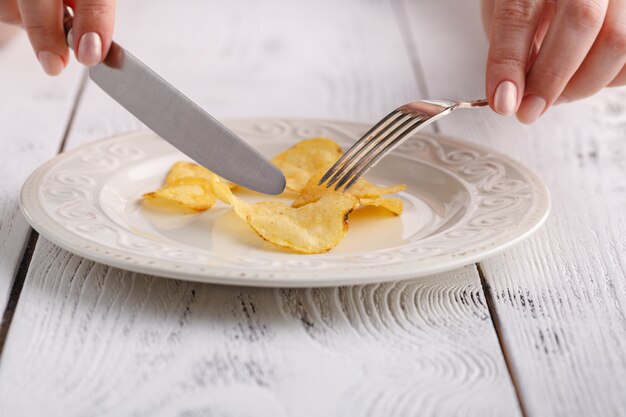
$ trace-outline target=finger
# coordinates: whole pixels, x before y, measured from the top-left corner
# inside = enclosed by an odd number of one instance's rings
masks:
[[[484,29],[486,34],[489,35],[491,31],[491,27],[494,9],[495,7],[495,0],[481,0],[481,4],[482,20]]]
[[[624,67],[623,67],[619,74],[615,77],[609,85],[611,87],[623,86],[626,85],[626,66]]]
[[[517,114],[519,120],[524,123],[532,123],[545,112],[548,107],[557,99],[590,50],[600,30],[607,8],[607,0],[563,0],[557,3],[556,13],[534,64],[529,71],[526,82],[525,96]]]
[[[11,24],[21,24],[21,17],[18,6],[16,0],[0,0],[0,21]]]
[[[538,24],[529,58],[526,67],[526,73],[533,66],[550,24],[554,15],[555,7],[555,0],[547,0],[544,5],[540,20]]]
[[[23,23],[35,52],[45,72],[50,75],[58,75],[64,68],[68,61],[69,57],[62,21],[63,13],[62,0],[18,0],[19,11],[22,17]]]
[[[626,63],[626,0],[611,0],[608,7],[606,18],[594,45],[581,66],[572,78],[559,98],[557,102],[566,102],[581,99],[592,95],[611,83],[623,68]]]
[[[94,66],[101,62],[108,52],[111,42],[114,23],[115,0],[76,0],[75,14],[73,30],[74,40],[74,49],[78,60],[85,65],[90,66]]]
[[[496,0],[491,27],[489,55],[487,65],[487,96],[492,107],[497,112],[504,115],[511,115],[515,113],[518,107],[525,84],[526,68],[543,5],[543,0]]]
[[[542,11],[541,16],[534,39],[535,44],[539,49],[543,42],[556,12],[556,0],[546,0]]]

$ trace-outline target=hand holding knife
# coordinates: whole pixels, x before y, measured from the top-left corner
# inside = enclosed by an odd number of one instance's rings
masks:
[[[280,170],[243,140],[212,117],[119,45],[113,42],[108,53],[103,62],[89,69],[89,77],[110,96],[156,133],[189,157],[227,180],[264,194],[280,194],[285,188],[285,178]],[[73,10],[68,6],[64,6],[64,27],[69,47],[73,46],[72,37]]]

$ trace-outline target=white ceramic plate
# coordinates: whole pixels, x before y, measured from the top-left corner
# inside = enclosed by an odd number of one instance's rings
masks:
[[[99,262],[142,273],[214,283],[256,286],[333,286],[405,279],[453,269],[475,262],[502,250],[528,236],[540,226],[548,214],[550,205],[547,189],[537,177],[525,167],[507,157],[478,146],[439,136],[424,135],[413,138],[377,166],[367,177],[378,184],[406,183],[408,189],[399,195],[404,200],[405,210],[401,216],[393,216],[367,209],[351,214],[349,233],[340,245],[328,254],[300,255],[277,249],[262,240],[225,205],[218,205],[203,214],[177,215],[153,212],[141,206],[141,195],[160,186],[168,169],[175,161],[188,159],[152,132],[139,132],[92,143],[56,157],[36,170],[23,186],[20,206],[31,225],[46,238],[69,251]],[[365,124],[309,120],[242,120],[227,124],[269,158],[304,138],[318,136],[331,137],[347,148],[369,127]],[[253,202],[266,197],[249,193],[245,198]]]

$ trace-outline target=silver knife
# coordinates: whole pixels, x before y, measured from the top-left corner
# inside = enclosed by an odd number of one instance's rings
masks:
[[[285,179],[281,171],[257,151],[233,132],[220,123],[136,58],[119,45],[113,42],[107,55],[102,63],[89,69],[89,77],[109,95],[157,134],[195,161],[228,180],[245,187],[266,194],[280,194],[285,189]],[[69,46],[73,46],[72,37],[73,10],[65,5],[64,26]]]

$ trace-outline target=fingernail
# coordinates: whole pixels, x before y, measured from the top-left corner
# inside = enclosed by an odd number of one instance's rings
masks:
[[[562,96],[560,96],[554,103],[553,105],[558,105],[567,103],[571,101],[568,97]]]
[[[47,75],[55,76],[61,73],[65,66],[63,61],[60,56],[54,53],[46,51],[42,51],[37,55],[41,65],[46,73]]]
[[[92,32],[88,32],[83,34],[79,42],[77,59],[83,64],[90,67],[94,66],[100,63],[102,54],[102,42],[99,34]]]
[[[517,102],[517,89],[514,83],[510,81],[503,81],[497,86],[494,96],[494,105],[496,112],[502,115],[507,116],[513,115],[515,113]]]
[[[535,95],[528,95],[523,100],[518,113],[518,118],[521,122],[526,124],[530,124],[536,121],[542,114],[546,108],[547,104],[546,100],[539,96]]]

